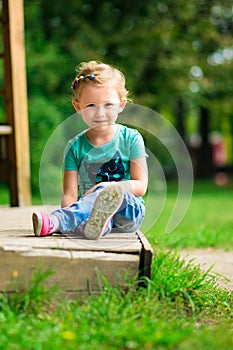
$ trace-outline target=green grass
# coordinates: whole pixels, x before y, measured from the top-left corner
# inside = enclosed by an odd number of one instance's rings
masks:
[[[116,350],[121,349],[199,349],[222,350],[231,348],[233,344],[232,329],[233,306],[231,294],[218,288],[215,279],[200,271],[199,267],[187,264],[179,258],[176,252],[157,252],[154,257],[152,273],[152,279],[148,281],[146,288],[138,288],[136,281],[126,281],[125,288],[113,288],[106,283],[103,291],[97,296],[86,295],[80,299],[72,300],[65,300],[58,290],[45,288],[45,281],[50,272],[37,271],[30,282],[18,284],[18,294],[0,294],[0,349],[31,349],[35,350],[42,349],[102,349]]]
[[[169,184],[165,207],[161,216],[158,221],[146,234],[153,245],[159,245],[163,247],[176,248],[193,248],[216,247],[228,250],[233,250],[233,217],[232,213],[233,195],[233,181],[224,187],[220,187],[211,182],[196,182],[194,188],[190,205],[187,212],[179,226],[175,230],[170,233],[165,233],[165,228],[175,203],[177,193],[175,185]]]
[[[105,350],[132,349],[167,350],[225,350],[233,347],[233,297],[232,292],[220,289],[217,283],[217,276],[208,271],[203,273],[199,266],[194,265],[192,261],[188,263],[179,257],[177,252],[179,247],[221,247],[225,249],[233,249],[232,230],[233,226],[232,211],[232,182],[226,188],[220,188],[209,182],[196,183],[190,207],[181,224],[170,234],[164,234],[165,227],[176,197],[176,187],[170,183],[165,208],[159,220],[146,234],[154,248],[151,280],[146,280],[146,288],[139,288],[136,280],[132,281],[126,280],[124,288],[113,288],[105,281],[105,288],[97,295],[87,295],[68,301],[57,287],[46,288],[46,279],[52,272],[35,271],[31,281],[19,281],[16,275],[12,282],[16,293],[8,294],[0,293],[0,350],[42,350],[46,349]]]
[[[3,184],[0,184],[0,205],[9,205],[10,200],[9,196],[9,192],[7,186]]]

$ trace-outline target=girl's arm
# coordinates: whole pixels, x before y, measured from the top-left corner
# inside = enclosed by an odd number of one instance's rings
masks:
[[[130,161],[130,180],[122,181],[120,183],[122,186],[124,190],[131,192],[136,196],[142,196],[146,194],[148,183],[148,171],[146,159],[145,157],[139,157],[141,158],[137,158]]]
[[[63,192],[61,202],[61,206],[62,208],[68,206],[69,206],[78,200],[78,172],[76,171],[70,171],[66,170],[64,171],[63,188]]]
[[[146,193],[148,184],[148,171],[146,159],[145,157],[139,157],[141,158],[134,159],[130,161],[130,180],[120,181],[118,182],[122,187],[124,191],[127,191],[132,193],[136,196],[142,196]],[[98,187],[105,183],[102,183],[102,182],[95,185],[88,190],[85,194],[86,195],[92,192]]]

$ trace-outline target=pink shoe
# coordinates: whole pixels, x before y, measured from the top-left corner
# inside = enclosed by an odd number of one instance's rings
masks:
[[[50,217],[46,214],[42,212],[36,211],[38,212],[33,213],[32,217],[34,233],[37,236],[48,236],[52,234],[52,232],[50,232],[54,229],[54,225]]]
[[[84,234],[85,238],[89,239],[94,240],[98,239],[105,234],[108,228],[109,223],[114,215],[118,210],[122,203],[124,197],[124,193],[122,188],[118,184],[113,183],[105,187],[99,194],[95,201],[90,217],[85,226],[84,230]]]

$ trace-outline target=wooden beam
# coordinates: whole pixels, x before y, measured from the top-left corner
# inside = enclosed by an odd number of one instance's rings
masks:
[[[8,0],[3,0],[2,7],[2,21],[3,29],[4,51],[4,84],[5,82],[4,91],[4,96],[6,119],[7,124],[11,126],[13,132],[9,136],[7,140],[8,159],[6,160],[8,164],[8,167],[2,168],[3,174],[7,180],[8,185],[10,190],[10,202],[11,206],[19,206],[18,195],[17,179],[16,168],[16,156],[15,147],[14,124],[13,99],[12,94],[13,94],[12,87],[11,60],[10,43],[10,34],[8,10]],[[7,173],[5,172],[7,168]]]
[[[9,185],[9,179],[10,165],[9,156],[8,145],[9,137],[11,137],[12,133],[12,127],[9,125],[1,125],[0,123],[0,182],[3,182]]]
[[[141,285],[142,287],[145,283],[146,285],[146,281],[142,279],[145,277],[149,279],[151,278],[151,270],[153,253],[153,249],[152,247],[144,235],[141,231],[137,231],[136,233],[141,243],[142,247],[142,249],[140,257],[139,276],[140,277],[142,278]]]
[[[111,285],[129,288],[129,280],[137,281],[140,276],[139,285],[144,287],[151,273],[152,248],[146,238],[141,232],[127,233],[117,232],[109,234],[98,240],[87,240],[80,236],[71,234],[69,235],[55,234],[48,237],[35,237],[33,231],[31,222],[29,219],[33,211],[38,210],[46,210],[41,206],[38,207],[10,208],[0,208],[0,233],[0,291],[15,291],[12,287],[12,274],[14,271],[19,281],[24,282],[31,279],[36,266],[43,271],[51,269],[55,272],[45,283],[49,285],[59,284],[62,290],[73,296],[75,292],[82,293],[90,292],[95,293],[106,288],[105,280]],[[56,207],[47,207],[49,213]]]
[[[24,23],[23,0],[7,0],[8,9],[9,51],[9,56],[10,54],[8,65],[9,72],[11,76],[12,110],[12,115],[6,116],[10,118],[9,123],[13,128],[13,139],[11,146],[15,148],[15,164],[16,181],[15,185],[11,181],[11,191],[13,186],[17,187],[18,205],[16,200],[13,204],[22,206],[31,204],[30,177],[29,137],[28,124],[27,96],[26,81],[25,54],[24,45]],[[9,81],[5,83],[9,85]]]
[[[12,133],[12,127],[9,125],[1,125],[0,123],[0,135],[5,135],[3,136],[7,135],[11,135]]]

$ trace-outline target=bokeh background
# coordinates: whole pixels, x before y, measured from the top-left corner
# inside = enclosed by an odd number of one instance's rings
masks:
[[[231,179],[233,159],[233,37],[233,16],[232,1],[224,0],[176,0],[121,1],[71,0],[62,1],[52,0],[24,0],[25,26],[25,36],[31,154],[31,178],[33,195],[39,194],[39,171],[41,155],[51,134],[63,121],[74,113],[71,103],[72,94],[70,86],[75,74],[75,68],[80,62],[92,59],[109,63],[118,67],[125,73],[130,97],[136,104],[148,107],[159,113],[175,126],[188,148],[193,162],[195,178],[205,178],[224,186]],[[173,162],[149,135],[143,135],[150,150],[160,157],[166,176],[171,178],[174,173]]]

